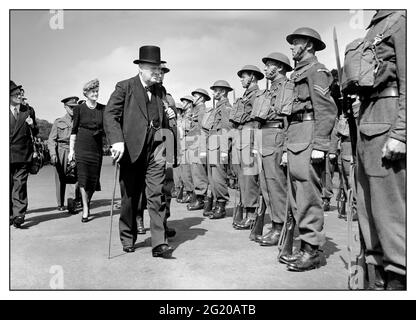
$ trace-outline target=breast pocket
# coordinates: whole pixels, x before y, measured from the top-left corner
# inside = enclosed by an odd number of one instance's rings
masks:
[[[63,122],[59,122],[57,125],[57,136],[59,140],[68,139],[69,139],[71,133],[71,129],[67,124]]]

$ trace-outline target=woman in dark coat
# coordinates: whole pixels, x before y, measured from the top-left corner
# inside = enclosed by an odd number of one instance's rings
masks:
[[[74,119],[72,132],[70,142],[70,152],[68,156],[69,160],[75,158],[77,165],[78,182],[82,197],[83,207],[82,222],[89,222],[90,202],[94,192],[101,190],[100,183],[100,176],[103,154],[103,117],[104,105],[97,103],[99,87],[99,81],[96,79],[85,84],[83,89],[84,95],[87,99],[86,102],[81,104],[74,108]]]

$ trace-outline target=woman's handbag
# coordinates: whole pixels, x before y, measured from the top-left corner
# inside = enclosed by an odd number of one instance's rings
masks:
[[[66,167],[65,170],[65,180],[66,184],[75,184],[77,181],[76,164],[75,160],[72,160],[68,162]]]

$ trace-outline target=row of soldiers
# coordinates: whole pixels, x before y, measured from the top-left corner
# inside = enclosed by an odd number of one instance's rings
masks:
[[[211,87],[214,102],[212,106],[205,104],[212,99],[207,91],[200,88],[180,99],[183,105],[178,108],[179,167],[174,169],[178,202],[187,203],[188,210],[203,210],[203,215],[213,219],[225,218],[225,206],[229,199],[228,178],[230,170],[238,176],[238,188],[240,192],[240,205],[245,215],[240,219],[234,214],[233,227],[238,230],[253,228],[258,220],[259,207],[267,207],[272,224],[270,231],[263,235],[257,234],[251,238],[263,246],[277,245],[290,216],[299,229],[300,249],[279,255],[279,262],[286,264],[288,270],[300,272],[317,268],[320,264],[320,249],[325,244],[324,223],[324,209],[328,209],[334,160],[340,149],[339,172],[345,190],[354,188],[356,194],[352,200],[356,204],[361,235],[368,269],[376,271],[368,288],[377,289],[404,289],[406,280],[405,251],[405,149],[404,60],[394,61],[394,50],[400,53],[402,49],[396,44],[380,46],[374,49],[388,62],[383,70],[373,72],[377,84],[357,95],[345,96],[337,102],[349,100],[354,106],[354,121],[358,128],[357,154],[352,148],[346,109],[336,105],[331,93],[332,86],[337,85],[330,71],[318,61],[315,53],[327,48],[317,31],[310,28],[300,28],[286,37],[296,66],[292,68],[289,58],[282,53],[274,52],[262,58],[264,74],[255,65],[245,65],[237,73],[246,92],[231,105],[227,96],[233,89],[226,80],[218,80]],[[367,38],[382,35],[386,28],[385,19],[390,22],[392,11],[379,10],[372,20]],[[404,16],[400,15],[397,25],[387,40],[403,44]],[[350,165],[357,156],[357,182],[354,187],[349,183]],[[267,88],[261,91],[257,82],[267,78]],[[386,54],[385,50],[392,47],[392,51]],[[292,72],[289,80],[287,72]]]

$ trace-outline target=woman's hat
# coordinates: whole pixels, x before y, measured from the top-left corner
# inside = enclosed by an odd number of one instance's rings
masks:
[[[139,59],[134,60],[133,63],[138,64],[143,62],[146,63],[159,64],[166,63],[166,61],[162,61],[161,59],[160,48],[156,46],[148,45],[147,46],[143,46],[139,48]]]
[[[84,85],[83,90],[85,92],[87,92],[91,90],[95,89],[99,87],[99,81],[98,79],[94,79],[88,82]]]

